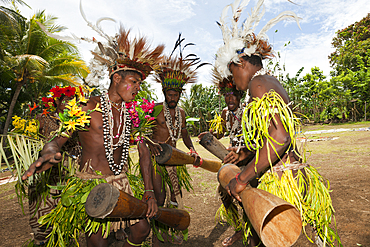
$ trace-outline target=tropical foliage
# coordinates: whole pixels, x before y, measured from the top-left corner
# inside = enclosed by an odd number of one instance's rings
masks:
[[[348,70],[353,71],[357,71],[361,70],[361,63],[366,67],[370,67],[370,62],[369,58],[370,52],[370,13],[361,20],[341,30],[337,30],[336,37],[333,38],[332,45],[335,49],[335,51],[329,55],[329,60],[337,75],[341,74],[342,72],[346,73]]]
[[[56,24],[56,18],[51,16],[47,16],[44,11],[38,12],[28,20],[15,10],[0,6],[0,51],[0,74],[2,83],[4,90],[2,93],[5,97],[1,99],[0,105],[1,113],[3,118],[7,110],[6,122],[3,126],[3,134],[7,133],[14,109],[15,109],[17,114],[21,113],[26,102],[34,103],[38,103],[43,95],[53,86],[59,84],[76,84],[80,81],[79,78],[86,77],[88,73],[88,69],[84,62],[80,59],[77,49],[73,44],[48,37],[41,29],[37,23],[41,23],[51,32],[59,32],[65,29],[64,27]]]
[[[199,118],[199,121],[196,122],[196,124],[189,124],[189,128],[190,132],[194,135],[198,135],[201,131],[208,131],[210,125],[209,120],[213,119],[213,118],[216,113],[220,114],[222,110],[226,105],[224,98],[218,94],[218,89],[213,86],[208,87],[204,87],[200,84],[196,84],[191,86],[190,95],[184,95],[181,100],[180,105],[184,110],[186,115],[192,118]]]

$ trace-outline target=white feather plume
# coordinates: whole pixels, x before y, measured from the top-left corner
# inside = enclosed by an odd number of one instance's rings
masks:
[[[297,23],[299,28],[301,29],[299,24],[299,20],[300,18],[292,11],[285,11],[281,13],[276,17],[270,20],[261,30],[257,36],[258,40],[259,38],[263,38],[267,39],[268,38],[266,34],[267,31],[269,30],[276,24],[282,20],[291,18],[295,19]]]
[[[238,63],[241,56],[246,55],[250,56],[254,54],[258,54],[264,58],[273,56],[274,51],[269,49],[268,43],[266,44],[268,39],[266,32],[277,23],[282,20],[290,18],[295,19],[299,27],[299,19],[295,13],[291,11],[284,11],[276,17],[268,22],[261,30],[257,36],[254,36],[255,30],[265,13],[264,0],[259,0],[256,5],[252,10],[250,15],[244,22],[241,28],[238,28],[238,24],[242,11],[248,4],[249,0],[236,0],[231,4],[226,6],[222,12],[219,25],[223,35],[224,45],[218,49],[216,56],[215,66],[217,70],[223,78],[227,78],[231,74],[228,68],[228,66],[231,62]],[[231,6],[232,12],[231,25],[231,30],[227,25],[226,19],[228,11]],[[261,46],[261,42],[263,42],[264,46]]]
[[[255,27],[258,25],[265,12],[265,9],[263,4],[264,2],[264,0],[259,0],[257,4],[254,9],[252,9],[251,15],[247,18],[243,24],[243,29],[240,34],[243,37],[245,37],[253,32],[254,32]],[[262,7],[262,12],[261,10]]]
[[[235,0],[233,4],[231,4],[232,11],[233,15],[233,17],[231,21],[232,29],[232,37],[236,37],[238,35],[239,31],[238,26],[238,22],[241,14],[243,10],[247,5],[249,1],[250,0],[243,0],[243,1],[239,6],[240,0]]]
[[[219,25],[220,23],[220,28],[222,32],[224,42],[228,41],[231,37],[231,31],[227,25],[226,21],[227,13],[230,7],[230,5],[226,5],[223,10],[221,15]]]

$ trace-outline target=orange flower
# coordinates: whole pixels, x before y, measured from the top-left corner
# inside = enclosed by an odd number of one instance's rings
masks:
[[[33,107],[32,108],[29,104],[28,106],[29,106],[30,113],[35,109],[38,107],[35,102],[34,103]]]
[[[46,110],[48,109],[44,109],[42,115],[46,115],[50,113]]]

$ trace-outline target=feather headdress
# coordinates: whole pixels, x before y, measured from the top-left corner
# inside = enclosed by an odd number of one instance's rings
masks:
[[[183,52],[184,48],[190,45],[195,45],[192,43],[185,44],[182,49],[181,45],[185,38],[181,38],[181,32],[178,39],[175,44],[175,46],[170,56],[165,56],[162,63],[160,64],[160,68],[156,71],[155,78],[157,82],[162,84],[163,92],[172,89],[180,92],[183,90],[183,86],[187,83],[194,83],[196,80],[196,70],[201,67],[210,63],[201,63],[200,59],[194,54],[190,54],[184,57],[183,56]],[[172,57],[173,53],[179,47],[179,56]]]
[[[239,29],[238,26],[238,21],[243,10],[248,4],[250,0],[243,0],[240,4],[240,0],[236,0],[231,4],[226,6],[223,10],[221,15],[220,22],[217,22],[222,32],[224,44],[218,51],[216,57],[215,66],[223,78],[227,78],[231,74],[228,68],[228,66],[231,62],[238,63],[241,56],[246,56],[256,55],[261,57],[261,59],[270,58],[274,56],[274,52],[271,46],[268,42],[268,37],[266,34],[267,31],[280,21],[286,19],[291,18],[295,19],[299,27],[299,18],[293,11],[285,11],[281,13],[276,17],[267,22],[266,24],[256,36],[255,29],[259,23],[265,12],[264,4],[264,0],[259,0],[249,16],[243,23]],[[229,28],[226,24],[226,20],[227,12],[231,6],[233,16],[231,19],[231,27]]]
[[[91,62],[91,72],[86,79],[88,81],[103,77],[101,71],[108,67],[109,77],[116,72],[122,70],[138,71],[142,76],[143,81],[150,73],[150,72],[157,69],[159,63],[163,58],[162,53],[164,49],[164,45],[159,45],[151,50],[145,37],[136,37],[132,40],[129,39],[130,30],[126,30],[121,26],[118,34],[112,37],[106,34],[101,27],[100,23],[103,21],[111,21],[115,22],[115,20],[107,17],[99,18],[95,25],[89,21],[87,19],[82,7],[82,1],[80,1],[80,14],[90,27],[106,40],[104,43],[94,38],[80,38],[73,34],[70,36],[62,36],[56,35],[47,31],[46,28],[39,23],[40,26],[47,35],[54,38],[67,41],[83,41],[90,42],[98,45],[92,53],[94,56],[95,61]]]
[[[241,91],[236,89],[236,85],[233,83],[233,79],[232,75],[229,76],[225,78],[221,76],[221,75],[217,70],[215,67],[213,67],[212,72],[212,82],[216,85],[219,90],[219,93],[222,95],[226,95],[230,93],[239,93],[242,98],[244,94],[244,91]]]
[[[144,37],[134,38],[131,42],[129,39],[130,30],[125,30],[122,26],[112,43],[109,42],[105,44],[98,42],[98,47],[99,49],[92,52],[96,60],[108,67],[109,75],[110,76],[116,72],[122,70],[126,70],[137,71],[142,75],[142,79],[145,79],[150,73],[150,72],[159,68],[159,63],[162,59],[162,53],[164,49],[164,45],[160,45],[152,49],[150,49],[146,40]]]

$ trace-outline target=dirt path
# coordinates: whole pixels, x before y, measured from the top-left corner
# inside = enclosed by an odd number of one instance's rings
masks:
[[[334,140],[312,142],[308,144],[308,148],[312,153],[308,160],[310,164],[316,167],[323,176],[329,179],[332,191],[331,195],[333,202],[338,230],[343,246],[370,246],[370,184],[369,180],[370,174],[370,131],[353,131],[348,132],[307,135],[308,138],[327,137],[340,137]],[[191,222],[189,229],[189,241],[182,243],[183,247],[195,247],[220,246],[223,239],[233,233],[233,228],[215,223],[215,213],[220,205],[219,201],[216,197],[217,180],[216,175],[199,168],[188,167],[193,180],[194,191],[190,193],[184,192],[185,205],[189,207]],[[1,207],[0,218],[0,235],[2,239],[0,246],[7,247],[20,246],[31,237],[28,222],[28,217],[23,215],[14,192],[14,183],[0,186],[0,203]],[[302,234],[295,246],[314,246]],[[198,145],[195,146],[202,157],[210,157],[210,155]],[[231,246],[244,246],[240,241]],[[370,123],[366,125],[356,125],[356,127],[369,127]],[[163,247],[174,246],[167,242]],[[123,246],[119,242],[111,246]],[[185,150],[181,143],[179,148]],[[310,126],[309,130],[316,129]]]

